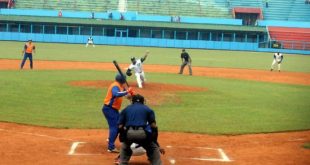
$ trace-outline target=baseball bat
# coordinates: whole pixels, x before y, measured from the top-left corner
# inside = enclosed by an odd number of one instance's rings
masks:
[[[114,61],[113,59],[113,63],[116,68],[117,69],[119,73],[122,77],[123,78],[125,79],[125,82],[128,88],[130,87],[125,77],[118,64],[115,59]]]

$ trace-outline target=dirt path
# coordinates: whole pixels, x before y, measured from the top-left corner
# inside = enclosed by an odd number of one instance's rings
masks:
[[[301,132],[262,134],[234,136],[214,136],[197,134],[160,132],[160,142],[167,152],[162,158],[165,165],[172,164],[170,160],[174,160],[176,165],[193,165],[216,164],[245,165],[277,165],[306,165],[310,164],[310,150],[301,147],[306,142],[310,142],[310,131],[305,131]],[[106,152],[107,145],[105,141],[108,134],[107,130],[94,130],[56,129],[23,125],[8,123],[0,123],[0,156],[1,164],[17,165],[22,164],[97,164],[112,165],[116,155]],[[132,157],[132,163],[138,165],[147,164],[146,156]],[[80,142],[76,148],[72,151],[72,144],[75,142]]]
[[[234,79],[251,80],[255,81],[270,82],[282,83],[289,84],[310,85],[310,73],[284,72],[279,73],[277,72],[271,72],[267,70],[256,70],[240,69],[218,68],[197,67],[193,67],[194,76],[201,76],[214,77]],[[85,62],[46,61],[35,61],[35,69],[42,70],[55,70],[82,69],[105,70],[114,71],[115,69],[112,63]],[[144,65],[144,70],[147,72],[172,73],[178,73],[179,66],[155,65]],[[19,68],[20,60],[14,60],[0,59],[0,70],[16,70]],[[119,65],[123,68],[128,67],[128,63]],[[29,66],[26,64],[26,68]],[[187,70],[184,71],[187,73]]]

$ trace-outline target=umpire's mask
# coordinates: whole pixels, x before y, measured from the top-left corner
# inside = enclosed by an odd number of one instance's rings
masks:
[[[137,94],[133,96],[132,99],[132,104],[137,103],[145,104],[144,103],[144,97],[142,95],[138,94]]]

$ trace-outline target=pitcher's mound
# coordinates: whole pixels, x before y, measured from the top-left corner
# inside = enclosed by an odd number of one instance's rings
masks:
[[[208,89],[206,88],[194,87],[190,86],[171,84],[157,83],[153,83],[147,82],[144,84],[144,88],[141,89],[136,87],[136,85],[133,85],[134,91],[142,95],[146,98],[147,104],[152,105],[160,105],[164,103],[172,103],[179,102],[182,100],[175,94],[178,92],[190,92],[205,91]],[[95,88],[108,88],[109,86],[113,81],[104,81],[99,80],[95,81],[74,81],[70,82],[70,85],[77,86]],[[135,84],[135,82],[129,82],[129,84]]]

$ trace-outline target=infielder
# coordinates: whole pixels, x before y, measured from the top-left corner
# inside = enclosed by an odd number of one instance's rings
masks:
[[[134,70],[137,82],[139,88],[143,88],[142,84],[146,81],[145,76],[143,69],[142,64],[146,59],[149,53],[149,51],[147,50],[143,58],[139,59],[137,59],[134,57],[131,58],[131,60],[132,64],[129,67],[126,72],[127,75],[130,76],[132,75],[131,70]]]
[[[85,47],[88,47],[88,45],[93,45],[91,46],[95,47],[93,40],[93,38],[91,37],[89,37]]]
[[[33,60],[32,53],[35,53],[35,46],[32,42],[32,40],[28,40],[28,44],[27,42],[24,46],[24,51],[23,49],[22,53],[24,56],[20,66],[20,69],[23,69],[23,67],[27,59],[28,58],[29,58],[30,64],[30,68],[33,69]]]
[[[280,69],[283,58],[283,54],[279,52],[278,52],[274,54],[274,58],[272,63],[270,71],[273,71],[274,69],[275,64],[278,64],[278,70],[280,73]]]

